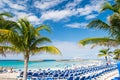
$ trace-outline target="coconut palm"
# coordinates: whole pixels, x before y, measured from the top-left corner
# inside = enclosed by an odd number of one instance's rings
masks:
[[[50,32],[50,28],[46,26],[42,25],[38,27],[35,27],[31,24],[30,23],[27,19],[23,18],[25,19],[20,19],[18,20],[18,24],[17,28],[13,31],[9,30],[0,29],[0,37],[2,37],[2,39],[12,44],[9,47],[8,45],[6,49],[5,46],[1,46],[3,47],[5,51],[12,51],[16,53],[20,53],[19,52],[23,53],[24,59],[24,71],[23,80],[26,80],[27,76],[28,65],[29,59],[30,56],[38,54],[44,52],[44,51],[48,53],[56,54],[60,54],[60,52],[56,47],[52,46],[46,46],[40,45],[46,42],[51,42],[51,40],[50,39],[46,37],[42,37],[39,32],[39,31],[44,30],[46,30]]]
[[[12,30],[16,27],[14,26],[17,26],[16,22],[9,20],[5,19],[4,16],[10,18],[12,18],[12,15],[10,13],[4,12],[2,13],[0,13],[0,29],[5,29]],[[3,47],[0,46],[0,53],[2,56],[6,56],[6,53],[5,55]],[[3,38],[0,38],[0,41],[1,44],[1,41],[4,41],[2,40],[1,39]],[[4,48],[7,48],[7,46],[4,46]]]
[[[108,49],[101,49],[99,52],[98,56],[101,57],[105,57],[106,63],[108,62],[108,57],[112,55],[109,55],[113,52],[109,51],[109,47]]]
[[[102,8],[102,10],[104,10],[108,9],[113,11],[114,13],[109,17],[108,22],[108,23],[101,21],[103,20],[97,19],[96,19],[90,22],[87,26],[89,28],[93,28],[105,30],[109,32],[110,36],[106,38],[107,37],[99,38],[87,38],[80,41],[79,40],[79,44],[83,44],[84,45],[92,43],[95,45],[103,45],[107,46],[105,45],[109,46],[107,45],[111,46],[109,45],[114,46],[120,45],[120,29],[119,24],[120,26],[119,20],[120,22],[120,16],[119,11],[120,13],[120,7],[117,6],[120,6],[120,0],[116,0],[116,3],[113,5],[112,5],[109,3],[108,2],[106,3],[105,4]]]
[[[120,60],[120,49],[115,49],[113,53],[114,55],[113,59]]]

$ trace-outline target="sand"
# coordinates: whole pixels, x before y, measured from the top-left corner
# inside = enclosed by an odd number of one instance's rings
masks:
[[[0,73],[0,80],[17,80],[17,75],[18,77],[19,73]]]

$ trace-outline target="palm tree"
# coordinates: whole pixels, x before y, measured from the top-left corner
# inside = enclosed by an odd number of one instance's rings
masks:
[[[2,12],[4,13],[0,13],[0,29],[12,30],[16,27],[14,26],[17,26],[17,23],[13,21],[5,19],[4,16],[10,18],[12,18],[12,15],[11,14],[7,12]],[[2,56],[6,56],[5,52],[4,51],[3,47],[0,46],[0,53]],[[4,40],[1,40],[1,37],[0,39],[0,44],[1,42],[2,41]],[[4,47],[5,47],[5,46],[4,45]],[[7,49],[7,46],[6,47]]]
[[[101,57],[105,57],[106,62],[108,65],[108,58],[112,52],[108,50],[110,49],[108,48],[109,49],[104,49],[100,50],[98,56]]]
[[[114,54],[114,58],[112,59],[120,60],[120,49],[115,49],[113,53]]]
[[[107,9],[112,10],[114,12],[109,18],[108,23],[106,23],[99,19],[96,19],[90,22],[87,26],[89,28],[95,28],[105,30],[109,32],[110,34],[110,36],[106,38],[107,37],[99,38],[87,38],[80,41],[79,40],[79,44],[86,45],[87,44],[91,44],[91,43],[95,46],[96,45],[100,45],[111,46],[115,46],[120,45],[120,26],[119,28],[120,22],[119,24],[120,18],[120,6],[119,8],[120,4],[120,0],[116,0],[116,3],[113,5],[112,5],[109,3],[108,2],[104,4],[103,8],[102,6],[102,11],[106,10]]]
[[[29,58],[30,56],[38,54],[45,51],[45,52],[49,53],[47,52],[54,54],[60,54],[60,52],[56,47],[52,46],[42,46],[41,44],[45,43],[46,42],[51,42],[51,40],[50,39],[46,37],[42,37],[39,32],[39,31],[44,30],[46,30],[50,32],[50,28],[46,26],[42,25],[38,27],[35,27],[31,24],[30,23],[27,19],[23,18],[25,19],[19,19],[18,21],[18,25],[16,29],[13,30],[15,31],[0,29],[0,37],[2,37],[2,39],[6,41],[11,43],[11,45],[6,47],[7,46],[1,46],[3,47],[5,51],[12,51],[16,53],[16,52],[19,53],[19,52],[23,53],[24,59],[24,71],[23,80],[26,80],[27,78],[27,74],[28,66]]]

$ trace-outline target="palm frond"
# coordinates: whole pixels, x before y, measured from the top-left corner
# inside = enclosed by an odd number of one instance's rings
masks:
[[[108,9],[113,11],[114,10],[112,6],[109,2],[105,2],[102,7],[101,11],[107,10]]]
[[[36,40],[32,43],[31,48],[35,48],[34,47],[38,45],[36,44],[41,44],[45,42],[50,42],[52,41],[48,38],[46,37],[42,37]]]
[[[18,53],[20,51],[18,49],[12,46],[0,46],[0,53],[2,56],[6,56],[6,53]]]
[[[120,13],[120,1],[118,0],[116,0],[116,3],[112,5],[111,3],[107,2],[106,1],[102,7],[101,11],[103,11],[107,10],[107,9],[112,11],[116,13]]]
[[[103,37],[105,38],[87,38],[79,41],[78,44],[83,45],[83,46],[89,44],[94,44],[101,45],[105,45],[110,42],[116,42],[116,41],[107,37]],[[109,43],[109,45],[110,45],[110,44]]]
[[[23,47],[24,47],[22,38],[16,33],[15,33],[10,30],[0,29],[0,42],[9,42],[15,46],[21,48],[23,51]]]
[[[110,33],[111,31],[111,36],[115,38],[116,39],[120,39],[120,26],[119,28],[120,22],[119,24],[120,18],[120,14],[116,13],[112,15],[111,15],[109,19],[110,19],[109,22],[110,20],[111,29]]]
[[[94,28],[98,29],[109,30],[110,28],[110,26],[104,22],[98,19],[92,21],[86,26],[89,28]]]
[[[4,13],[0,13],[0,17],[1,16],[13,17],[10,13],[6,12],[2,12]]]
[[[78,43],[79,45],[83,45],[84,46],[88,44],[92,44],[91,48],[94,48],[96,46],[103,46],[112,47],[110,46],[115,47],[119,45],[119,41],[105,37],[106,38],[87,38],[79,41]]]
[[[120,0],[114,0],[118,3],[120,3]]]
[[[18,26],[16,22],[7,20],[5,21],[4,21],[2,25],[0,24],[2,29],[8,29],[11,30],[9,29],[14,30],[16,27],[17,29],[17,25]]]
[[[49,32],[51,32],[51,31],[50,27],[49,27],[45,25],[42,25],[38,27],[37,26],[36,31],[45,30]]]
[[[38,52],[43,52],[50,53],[56,55],[57,54],[61,54],[61,52],[59,51],[60,50],[53,46],[43,46],[41,47],[37,47],[32,50],[32,52],[33,54],[31,55],[35,55],[37,53],[38,55]]]
[[[107,52],[110,50],[108,49],[103,49],[99,51],[100,53],[107,54]]]
[[[101,53],[97,55],[100,57],[104,57],[108,55]]]

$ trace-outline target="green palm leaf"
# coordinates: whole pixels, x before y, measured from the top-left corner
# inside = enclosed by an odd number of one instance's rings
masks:
[[[112,6],[109,2],[107,2],[105,3],[104,4],[102,7],[102,10],[100,11],[108,10],[106,9],[113,10],[114,10]]]
[[[42,25],[38,27],[37,26],[36,31],[39,31],[43,29],[49,32],[51,32],[51,31],[50,27],[49,27],[45,25]]]
[[[104,54],[101,53],[97,55],[100,57],[104,57],[108,55]]]
[[[86,26],[89,28],[94,28],[98,29],[109,30],[110,28],[110,26],[104,22],[98,19],[92,21]]]
[[[93,44],[93,46],[99,45],[110,46],[117,46],[118,45],[116,40],[108,38],[109,37],[104,37],[106,38],[87,38],[79,41],[78,44],[83,45],[83,46],[89,44]]]
[[[13,17],[10,13],[6,12],[2,12],[4,13],[0,13],[0,17],[1,16]]]
[[[116,0],[116,3],[112,5],[111,3],[107,2],[106,1],[102,7],[102,8],[101,12],[102,11],[108,10],[107,9],[112,11],[116,13],[120,13],[120,1],[118,0]]]
[[[115,49],[113,53],[114,55],[113,59],[120,60],[120,49]]]
[[[33,47],[37,46],[37,44],[41,44],[45,42],[51,42],[51,40],[49,38],[45,37],[41,37],[34,42],[33,43],[31,46],[31,48],[35,48]]]
[[[37,53],[38,55],[38,52],[43,52],[50,53],[56,55],[57,54],[61,54],[61,53],[56,47],[52,46],[43,46],[41,47],[36,47],[36,48],[32,50],[33,55],[35,55]]]

